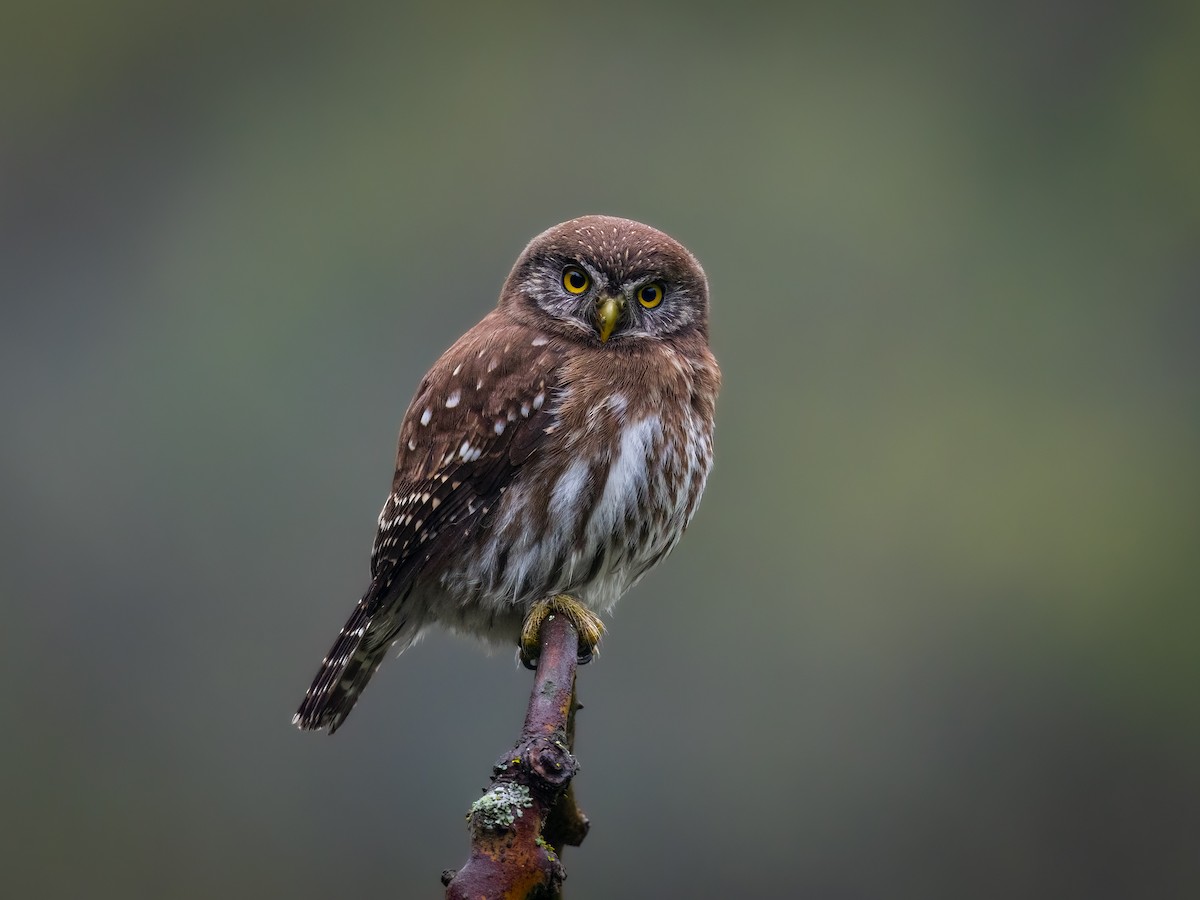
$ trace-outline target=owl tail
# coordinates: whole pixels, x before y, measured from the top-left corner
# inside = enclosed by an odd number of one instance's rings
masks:
[[[330,734],[335,732],[352,710],[362,692],[394,643],[402,642],[406,648],[416,637],[417,628],[407,628],[405,619],[397,617],[396,612],[377,608],[374,583],[350,617],[327,655],[293,719],[293,723],[303,730],[319,730],[327,727]]]

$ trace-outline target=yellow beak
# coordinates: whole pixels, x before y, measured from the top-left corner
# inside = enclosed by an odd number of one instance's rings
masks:
[[[596,314],[600,340],[604,343],[609,339],[619,320],[624,308],[624,302],[623,298],[604,297],[598,302]]]

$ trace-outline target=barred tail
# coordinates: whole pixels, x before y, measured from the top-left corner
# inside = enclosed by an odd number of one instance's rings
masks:
[[[353,708],[365,687],[382,662],[391,646],[401,639],[410,644],[415,636],[415,629],[405,629],[406,622],[393,611],[377,608],[374,583],[346,623],[330,650],[293,719],[293,723],[303,730],[317,730],[328,728],[330,734],[337,730]]]

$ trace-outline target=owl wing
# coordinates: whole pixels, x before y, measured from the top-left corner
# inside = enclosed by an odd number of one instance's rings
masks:
[[[554,340],[503,320],[495,311],[452,346],[431,369],[419,387],[402,423],[393,488],[381,512],[371,558],[371,583],[330,650],[293,721],[303,729],[338,729],[393,643],[413,640],[423,623],[411,616],[405,602],[422,572],[434,572],[463,547],[465,538],[496,503],[523,465],[541,444],[551,425],[551,403],[564,353]]]
[[[437,566],[462,546],[462,540],[493,507],[521,467],[539,445],[551,423],[550,406],[563,354],[551,340],[519,326],[489,322],[490,315],[446,352],[421,383],[401,425],[394,486],[382,510],[371,559],[371,571],[381,600],[405,594],[418,573]]]

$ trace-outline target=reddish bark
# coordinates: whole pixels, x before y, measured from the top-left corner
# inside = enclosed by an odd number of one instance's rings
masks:
[[[565,615],[550,616],[541,628],[539,658],[522,733],[515,747],[493,767],[492,786],[473,806],[468,817],[471,840],[470,858],[459,871],[443,873],[447,900],[528,900],[560,897],[565,872],[560,861],[563,845],[578,846],[587,834],[589,822],[576,805],[570,783],[579,766],[571,752],[574,734],[577,633]]]

